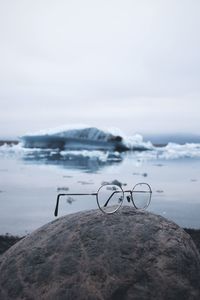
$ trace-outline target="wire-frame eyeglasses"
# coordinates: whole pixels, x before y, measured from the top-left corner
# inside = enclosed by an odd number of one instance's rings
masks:
[[[54,214],[56,217],[58,214],[58,209],[59,205],[60,197],[65,196],[95,196],[96,198],[97,204],[99,208],[103,213],[110,214],[115,213],[121,206],[125,197],[128,202],[131,202],[136,209],[145,209],[150,205],[152,195],[152,191],[150,185],[142,182],[135,185],[132,190],[123,190],[120,185],[110,184],[105,184],[100,187],[96,193],[58,193],[57,198]],[[126,198],[125,196],[126,193]]]

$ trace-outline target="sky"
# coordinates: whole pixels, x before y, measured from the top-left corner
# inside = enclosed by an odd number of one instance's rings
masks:
[[[127,134],[142,133],[199,133],[200,89],[200,20],[199,16],[200,8],[200,0],[97,0],[0,0],[0,137],[14,137],[43,129],[73,124],[85,124],[102,128],[119,128]]]

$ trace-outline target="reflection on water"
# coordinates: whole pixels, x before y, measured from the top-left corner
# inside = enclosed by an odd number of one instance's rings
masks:
[[[93,173],[106,166],[110,166],[121,163],[123,159],[123,155],[117,152],[111,152],[89,151],[62,151],[42,150],[38,151],[33,151],[29,150],[29,151],[23,153],[21,157],[25,162],[36,164],[43,164],[56,165],[63,168],[68,169],[73,169],[82,170]]]

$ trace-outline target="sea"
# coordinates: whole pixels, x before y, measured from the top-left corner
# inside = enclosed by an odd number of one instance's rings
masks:
[[[165,144],[159,143],[159,138],[156,145],[137,136],[137,144],[147,145],[147,149],[134,151],[134,147],[129,151],[119,152],[115,151],[87,149],[69,150],[30,148],[25,148],[22,142],[15,144],[5,142],[0,147],[0,234],[18,235],[22,236],[30,233],[41,226],[56,219],[54,212],[58,193],[96,193],[103,183],[117,181],[121,183],[123,188],[132,190],[137,183],[145,182],[151,186],[152,192],[151,202],[147,210],[173,221],[182,227],[200,229],[200,143],[190,142],[179,143],[169,142]],[[60,198],[58,217],[69,214],[92,209],[98,209],[95,195],[78,195],[71,198]],[[121,205],[129,205],[131,210],[132,203],[126,201]]]

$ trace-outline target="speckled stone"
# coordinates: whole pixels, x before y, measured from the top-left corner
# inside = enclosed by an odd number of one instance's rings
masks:
[[[84,300],[121,300],[125,299],[138,300],[166,300],[200,300],[200,255],[189,235],[176,225],[160,216],[144,211],[139,211],[129,207],[123,207],[118,213],[111,215],[104,215],[99,210],[95,210],[68,215],[58,219],[40,228],[13,246],[2,255],[0,265],[0,300],[7,300],[63,300],[73,300],[77,299]]]

